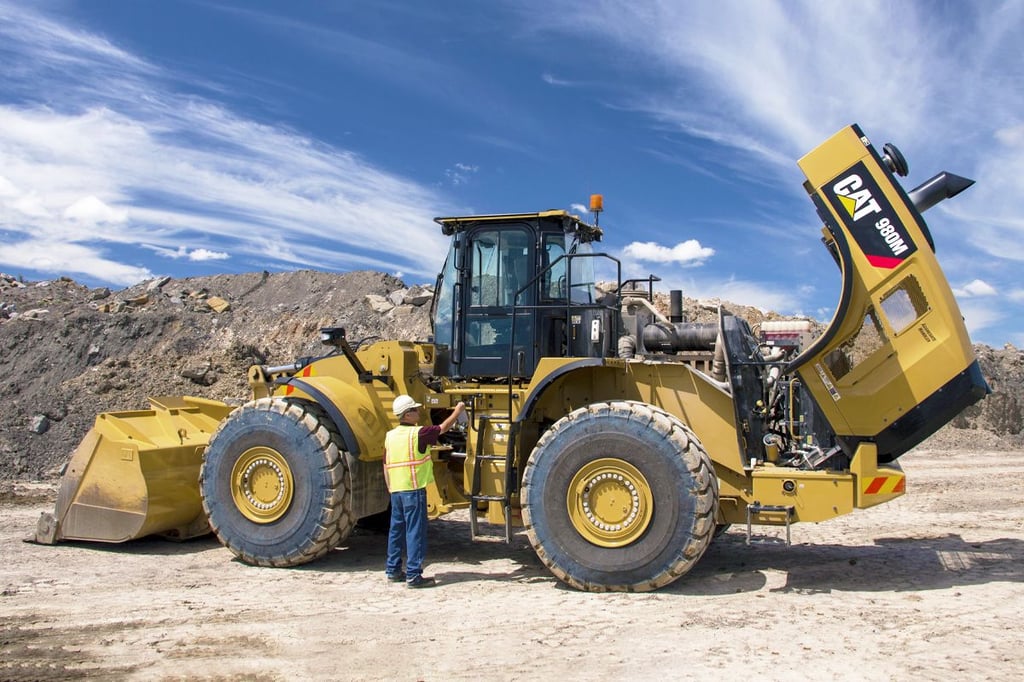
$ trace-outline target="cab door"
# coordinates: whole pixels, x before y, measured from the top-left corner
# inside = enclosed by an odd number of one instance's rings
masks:
[[[527,377],[531,375],[536,362],[536,350],[534,342],[535,310],[535,286],[528,286],[534,278],[536,261],[534,231],[525,223],[515,224],[483,225],[470,232],[467,239],[466,267],[462,289],[461,350],[460,375],[465,377]]]

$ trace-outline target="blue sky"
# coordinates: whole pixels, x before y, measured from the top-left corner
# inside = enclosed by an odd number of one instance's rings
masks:
[[[36,280],[66,274],[86,284],[124,286],[158,275],[187,276],[268,269],[378,270],[400,274],[408,284],[433,281],[446,247],[433,216],[565,208],[582,213],[591,192],[605,194],[605,250],[623,259],[625,276],[660,275],[664,284],[695,298],[726,300],[827,320],[839,295],[838,273],[819,241],[819,225],[794,161],[841,127],[858,122],[875,143],[896,142],[910,163],[909,189],[944,169],[976,179],[977,186],[926,213],[940,257],[976,342],[1024,345],[1024,49],[1024,2],[834,2],[578,0],[307,2],[145,0],[0,2],[0,271]]]

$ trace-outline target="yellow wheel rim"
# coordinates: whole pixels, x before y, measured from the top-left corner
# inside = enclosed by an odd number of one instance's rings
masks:
[[[282,455],[275,450],[261,446],[249,449],[241,455],[233,467],[231,477],[231,489],[232,497],[237,508],[246,518],[257,523],[270,523],[280,518],[288,509],[292,500],[294,485],[290,468]]]
[[[577,472],[570,483],[567,495],[567,510],[573,526],[587,541],[602,547],[620,547],[630,544],[641,536],[650,523],[653,513],[653,499],[648,481],[637,468],[625,461],[617,458],[602,458],[588,463]]]

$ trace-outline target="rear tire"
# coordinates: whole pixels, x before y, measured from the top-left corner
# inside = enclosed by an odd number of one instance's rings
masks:
[[[200,475],[201,502],[218,539],[241,560],[252,565],[282,567],[299,565],[321,557],[347,538],[354,525],[350,476],[336,428],[318,405],[302,401],[262,398],[240,407],[221,423],[206,452]]]
[[[689,571],[708,547],[714,532],[718,500],[718,483],[709,457],[691,430],[669,413],[650,405],[629,400],[594,404],[576,410],[554,424],[541,438],[529,459],[523,478],[523,516],[530,542],[540,558],[557,578],[578,589],[595,592],[616,591],[648,591],[667,585]]]

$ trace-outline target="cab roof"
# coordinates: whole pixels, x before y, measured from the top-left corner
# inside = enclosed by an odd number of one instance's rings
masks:
[[[602,228],[583,221],[580,217],[561,209],[531,213],[490,214],[470,216],[446,217],[437,217],[433,220],[441,226],[442,233],[449,236],[458,232],[466,231],[482,223],[521,222],[536,220],[546,220],[561,221],[563,230],[578,233],[583,241],[599,241],[603,234]]]

